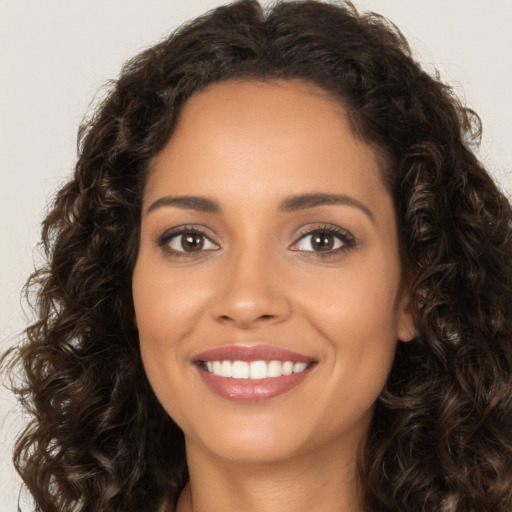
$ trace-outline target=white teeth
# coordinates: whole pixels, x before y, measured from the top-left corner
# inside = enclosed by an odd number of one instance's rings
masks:
[[[232,377],[232,365],[230,361],[223,361],[221,365],[221,375],[224,377]]]
[[[219,361],[214,361],[213,364],[213,373],[217,375],[222,375],[222,363]]]
[[[226,360],[222,361],[209,361],[205,363],[205,368],[208,372],[218,376],[239,379],[243,379],[258,380],[268,378],[286,376],[296,373],[301,373],[308,367],[308,363],[304,362],[294,363],[290,361],[285,361],[273,360],[269,362],[261,361],[254,361],[249,363],[244,361],[233,361]]]
[[[275,360],[274,360],[269,363],[268,362],[267,369],[268,377],[277,377],[282,376],[283,372],[282,371],[282,365],[281,361]]]
[[[292,362],[288,361],[287,361],[283,363],[283,375],[291,375],[293,372],[293,368],[294,366]]]
[[[262,379],[267,378],[268,374],[267,365],[267,363],[263,361],[255,361],[250,363],[250,379]]]
[[[236,379],[248,379],[249,377],[249,365],[247,362],[241,361],[234,361],[232,364],[232,377]],[[215,367],[215,362],[214,365]]]
[[[299,363],[295,363],[293,369],[293,373],[299,373],[305,370],[307,366],[307,363],[301,362],[297,362]]]

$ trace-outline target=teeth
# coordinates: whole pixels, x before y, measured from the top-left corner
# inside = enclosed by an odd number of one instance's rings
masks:
[[[221,375],[224,377],[232,377],[232,366],[230,361],[223,361],[221,365]]]
[[[261,379],[291,375],[293,373],[301,373],[308,367],[308,363],[302,362],[294,363],[290,361],[284,361],[274,360],[269,362],[261,361],[254,361],[249,363],[244,361],[233,361],[225,360],[223,361],[209,361],[204,364],[205,369],[210,373],[219,376],[240,379],[260,380]]]
[[[222,373],[222,365],[220,361],[214,361],[213,364],[213,373],[217,375],[221,375]]]
[[[307,366],[307,363],[301,362],[297,363],[295,363],[293,369],[293,373],[299,373],[305,370]]]
[[[232,366],[232,377],[236,379],[249,379],[249,365],[247,362],[239,361],[234,361],[231,366]],[[214,371],[215,369],[215,361],[214,363]],[[225,361],[229,364],[231,362]]]
[[[249,371],[250,379],[262,379],[267,378],[268,374],[267,363],[263,361],[256,361],[250,363],[249,367]]]
[[[288,361],[287,361],[283,363],[283,375],[291,375],[293,372],[293,368],[294,366],[292,362]]]
[[[277,377],[282,376],[282,365],[281,361],[271,361],[267,366],[267,371],[268,377]]]

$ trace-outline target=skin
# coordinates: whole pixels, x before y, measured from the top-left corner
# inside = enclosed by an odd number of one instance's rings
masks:
[[[223,82],[194,95],[184,106],[175,131],[150,170],[144,196],[139,253],[133,276],[133,295],[142,356],[147,375],[160,402],[185,433],[190,480],[178,504],[179,512],[241,510],[245,512],[354,511],[362,510],[356,475],[358,451],[367,434],[376,400],[385,383],[398,340],[409,341],[414,334],[407,288],[402,281],[393,201],[383,181],[378,153],[354,136],[341,106],[316,87],[299,81]],[[232,401],[214,394],[203,382],[193,361],[195,353],[231,344],[276,346],[310,356],[317,364],[296,388],[269,400],[249,404]],[[283,211],[282,202],[291,196],[313,193],[336,194],[350,198],[342,204],[324,204]],[[168,230],[182,225],[204,231],[203,250],[183,252],[180,236],[161,238]],[[221,212],[200,211],[185,204],[173,204],[161,198],[183,195],[207,197],[217,202]],[[336,249],[319,252],[311,243],[310,232],[325,233],[326,226],[341,230],[342,236],[326,234]]]

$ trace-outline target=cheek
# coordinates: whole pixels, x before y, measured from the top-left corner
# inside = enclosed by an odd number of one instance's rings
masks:
[[[358,344],[364,345],[391,337],[396,341],[397,311],[397,302],[399,275],[397,267],[388,268],[382,264],[360,268],[355,266],[331,273],[321,279],[312,278],[302,284],[303,292],[301,293],[304,312],[308,310],[312,321],[316,323],[317,327],[329,333],[329,338],[342,337],[347,344],[352,340]]]
[[[193,318],[187,322],[182,321],[191,317],[190,308],[198,302],[197,288],[189,286],[181,286],[171,281],[166,276],[166,272],[157,263],[147,264],[143,258],[138,261],[134,271],[132,286],[136,322],[139,334],[139,340],[142,359],[147,376],[156,394],[166,409],[167,401],[165,390],[169,388],[169,384],[174,382],[178,368],[184,364],[185,358],[181,340],[191,328],[194,323]]]
[[[151,264],[140,261],[135,267],[132,285],[136,319],[142,343],[147,338],[153,342],[168,341],[184,335],[187,329],[191,328],[198,322],[198,317],[204,309],[209,294],[206,278],[194,271],[178,273],[170,273],[165,263],[151,262]]]
[[[356,396],[360,397],[364,389],[370,402],[374,400],[384,385],[393,362],[397,341],[397,294],[398,272],[394,269],[387,269],[374,266],[359,271],[353,270],[334,275],[329,279],[309,283],[308,293],[302,295],[302,309],[310,324],[336,355],[332,360],[333,386],[342,379],[346,387]]]

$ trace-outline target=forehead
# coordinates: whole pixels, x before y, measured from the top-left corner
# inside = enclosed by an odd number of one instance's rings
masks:
[[[382,162],[377,152],[354,135],[342,104],[320,88],[300,81],[269,81],[231,81],[213,85],[194,95],[185,103],[172,136],[151,167],[145,195],[153,196],[167,189],[174,194],[187,194],[197,192],[206,195],[242,194],[248,197],[259,192],[288,194],[315,191],[363,194],[382,189]]]

